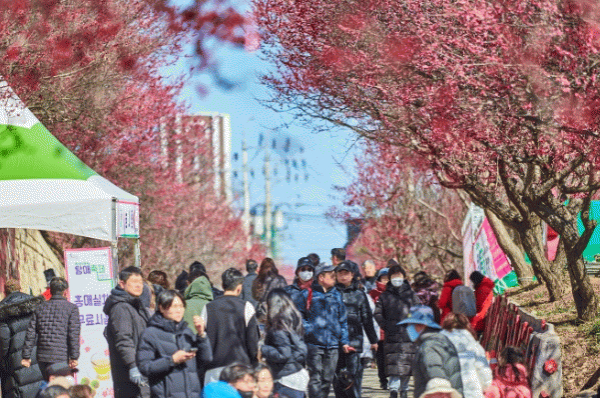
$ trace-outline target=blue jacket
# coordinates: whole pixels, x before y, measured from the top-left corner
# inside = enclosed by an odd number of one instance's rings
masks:
[[[137,353],[137,364],[141,373],[149,379],[152,398],[180,398],[199,397],[201,392],[201,386],[198,376],[198,369],[197,362],[206,363],[212,361],[212,352],[208,337],[203,338],[194,334],[188,327],[186,321],[176,322],[164,318],[158,311],[150,319],[146,328],[141,337]],[[176,351],[181,350],[189,351],[193,347],[198,348],[197,357],[180,364],[174,364],[172,356]]]
[[[346,307],[343,301],[340,291],[334,287],[325,293],[323,289],[316,281],[312,286],[312,297],[309,304],[307,301],[310,290],[303,291],[303,301],[302,308],[299,309],[303,316],[303,323],[305,331],[305,343],[324,348],[338,348],[344,345],[349,345]],[[307,303],[310,306],[307,311]]]
[[[303,293],[307,290],[300,288],[298,278],[295,278],[292,284],[285,287],[284,290],[289,294],[299,311],[301,310],[301,306],[305,303],[305,297],[303,297]]]

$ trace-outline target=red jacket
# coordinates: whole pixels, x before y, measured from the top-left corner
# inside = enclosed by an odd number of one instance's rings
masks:
[[[482,311],[484,307],[484,304],[489,295],[493,295],[494,282],[490,278],[484,277],[475,290],[476,306],[477,312],[477,316],[473,319],[471,323],[473,327],[476,332],[481,332],[485,330],[486,316],[487,308],[486,311]],[[488,310],[491,303],[491,301],[488,305]]]
[[[445,317],[448,313],[452,312],[452,292],[455,287],[463,284],[462,280],[458,279],[454,279],[445,283],[443,285],[438,303],[438,307],[440,308],[441,312],[441,321],[443,321]]]
[[[491,279],[484,277],[483,279],[475,289],[476,305],[477,312],[480,312],[486,299],[489,294],[492,294],[495,283]]]

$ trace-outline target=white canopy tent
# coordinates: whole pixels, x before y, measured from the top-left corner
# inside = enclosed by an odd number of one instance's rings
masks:
[[[53,231],[89,237],[112,242],[113,248],[113,266],[117,269],[116,246],[118,237],[139,238],[139,198],[123,190],[99,175],[82,162],[50,133],[16,95],[6,82],[0,82],[0,228],[23,228]],[[136,239],[136,262],[139,266],[139,247]]]

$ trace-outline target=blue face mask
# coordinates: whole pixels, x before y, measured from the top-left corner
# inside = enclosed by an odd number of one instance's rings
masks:
[[[419,338],[420,334],[415,328],[415,325],[413,324],[408,324],[406,328],[408,335],[411,341],[414,342]]]

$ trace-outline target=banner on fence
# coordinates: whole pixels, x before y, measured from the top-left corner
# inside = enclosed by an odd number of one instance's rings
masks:
[[[103,248],[65,250],[65,265],[69,287],[69,300],[79,306],[81,328],[79,368],[76,378],[78,383],[90,385],[95,392],[95,396],[106,398],[114,396],[110,370],[110,365],[107,341],[103,334],[105,327],[108,322],[108,316],[103,313],[104,304],[114,286],[112,268],[111,247]]]
[[[517,281],[509,260],[500,247],[491,226],[482,209],[472,204],[462,226],[463,240],[464,273],[465,279],[475,270],[477,270],[490,279],[495,282],[495,289],[496,293],[501,293],[508,287],[517,286]]]

